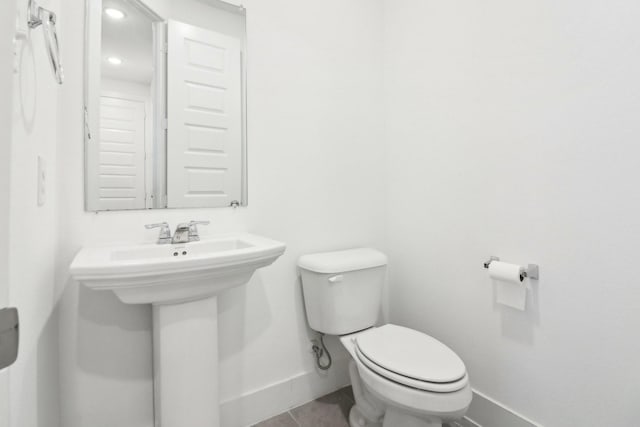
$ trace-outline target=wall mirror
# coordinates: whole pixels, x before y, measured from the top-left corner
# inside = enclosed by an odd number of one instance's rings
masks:
[[[169,208],[223,207],[247,204],[246,125],[246,32],[245,8],[218,0],[87,0],[85,74],[85,208],[90,211]]]

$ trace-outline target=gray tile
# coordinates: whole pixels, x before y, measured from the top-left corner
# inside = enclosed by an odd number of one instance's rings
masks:
[[[269,419],[253,426],[254,427],[299,427],[298,423],[293,419],[289,413],[284,413]]]
[[[289,411],[301,427],[349,427],[348,418],[349,412],[354,403],[345,392],[339,390],[335,392],[299,407]]]
[[[320,398],[272,418],[257,424],[251,427],[349,427],[348,419],[350,410],[354,403],[353,391],[351,386],[347,386],[335,392]],[[450,424],[444,423],[442,427],[455,427],[460,424],[454,423]]]
[[[351,402],[355,402],[354,396],[353,394],[353,390],[351,386],[347,386],[339,390],[341,392],[349,398]]]

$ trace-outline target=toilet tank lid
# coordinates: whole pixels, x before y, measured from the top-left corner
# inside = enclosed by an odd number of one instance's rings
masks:
[[[298,261],[298,266],[306,270],[318,273],[329,274],[333,274],[383,266],[387,264],[387,256],[381,252],[371,248],[356,248],[347,250],[310,254],[301,256]]]

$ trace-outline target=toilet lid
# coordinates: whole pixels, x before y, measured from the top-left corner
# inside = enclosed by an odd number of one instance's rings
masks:
[[[394,373],[421,381],[436,383],[446,383],[455,382],[466,376],[466,368],[461,359],[449,348],[434,338],[412,329],[390,324],[388,324],[359,335],[356,339],[358,349],[366,358],[383,368]]]

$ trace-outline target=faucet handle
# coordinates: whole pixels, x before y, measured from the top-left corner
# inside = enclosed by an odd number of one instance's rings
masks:
[[[161,222],[163,223],[146,224],[145,227],[147,229],[161,228],[157,242],[159,244],[167,244],[171,242],[171,232],[169,224],[166,222]]]
[[[169,225],[167,222],[164,222],[160,223],[146,224],[145,227],[147,229],[161,228],[161,231],[164,231],[165,228],[169,229]]]
[[[209,225],[210,223],[210,221],[208,220],[199,221],[195,221],[191,220],[189,224],[190,226],[205,225]]]
[[[211,222],[207,220],[203,221],[193,221],[193,220],[189,222],[189,240],[192,241],[198,241],[200,240],[197,226],[200,225],[209,225],[210,223]]]

